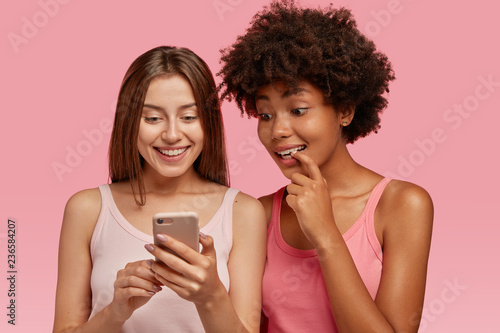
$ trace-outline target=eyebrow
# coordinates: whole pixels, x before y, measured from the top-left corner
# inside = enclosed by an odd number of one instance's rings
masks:
[[[286,91],[282,94],[282,98],[289,97],[292,95],[295,95],[300,93],[303,92],[311,93],[310,90],[309,90],[305,88],[294,88],[296,89]]]
[[[144,104],[143,107],[145,107],[160,111],[166,111],[162,107],[150,104]],[[194,103],[190,103],[182,105],[178,108],[182,110],[190,108],[194,106],[198,106],[196,104],[196,102],[192,102]]]
[[[298,94],[302,92],[312,93],[309,90],[305,88],[295,88],[297,89],[289,90],[288,90],[282,93],[281,97],[284,98],[290,97],[290,96]],[[257,95],[255,98],[256,102],[258,100],[264,100],[268,101],[269,99],[270,98],[266,95]]]

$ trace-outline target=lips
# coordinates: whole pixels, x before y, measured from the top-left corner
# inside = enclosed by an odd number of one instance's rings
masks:
[[[278,147],[274,150],[277,155],[281,158],[287,160],[292,158],[292,153],[299,151],[303,151],[307,147],[304,145],[299,145],[297,146],[288,146]]]
[[[185,152],[188,148],[189,147],[177,148],[171,148],[163,149],[156,147],[154,148],[163,155],[170,157],[174,157],[180,155]]]

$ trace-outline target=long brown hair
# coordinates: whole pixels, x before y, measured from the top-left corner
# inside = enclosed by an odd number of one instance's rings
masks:
[[[130,181],[135,199],[138,205],[144,206],[146,202],[142,167],[145,160],[140,155],[137,144],[141,116],[145,98],[150,83],[153,79],[162,75],[170,75],[179,74],[184,76],[191,85],[197,106],[204,134],[203,150],[193,165],[196,171],[205,179],[224,185],[229,186],[223,122],[216,86],[211,72],[208,66],[202,59],[189,49],[163,46],[151,49],[140,56],[131,64],[125,75],[119,93],[109,151],[109,173],[111,182]],[[134,182],[138,185],[140,201],[138,200]]]

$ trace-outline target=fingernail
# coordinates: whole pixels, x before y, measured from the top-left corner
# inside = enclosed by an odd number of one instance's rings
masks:
[[[204,233],[200,231],[199,234],[201,237],[201,238],[206,239],[207,237]]]
[[[160,286],[156,285],[154,285],[153,288],[156,292],[158,292],[162,290],[162,288]]]
[[[152,297],[153,296],[157,293],[150,291],[148,291],[148,295],[149,293]]]
[[[150,267],[152,267],[153,261],[154,260],[146,260],[147,265]]]
[[[166,236],[165,236],[161,234],[157,234],[156,236],[158,240],[162,241],[160,242],[165,242],[167,240]]]
[[[145,247],[146,250],[150,252],[152,252],[154,250],[154,246],[150,244],[146,244]]]

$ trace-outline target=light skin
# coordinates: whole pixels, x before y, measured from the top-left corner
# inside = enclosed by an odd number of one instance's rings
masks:
[[[386,186],[375,212],[375,231],[383,251],[383,264],[381,281],[375,301],[371,298],[356,268],[342,235],[352,226],[361,213],[373,188],[383,177],[355,162],[350,155],[342,135],[342,127],[350,124],[354,116],[353,108],[336,109],[325,101],[322,91],[307,81],[301,81],[298,90],[288,91],[285,85],[278,83],[261,87],[256,95],[256,106],[260,117],[258,127],[259,138],[284,174],[291,182],[287,187],[288,194],[282,203],[280,220],[283,239],[291,246],[300,249],[314,249],[318,252],[321,268],[329,298],[336,300],[330,305],[340,332],[416,332],[423,305],[428,257],[430,248],[433,216],[433,207],[431,199],[425,190],[408,182],[393,180]],[[273,195],[260,198],[266,210],[268,224],[271,214]],[[283,157],[276,153],[291,148],[299,148],[299,152]]]
[[[144,249],[145,259],[129,263],[117,274],[112,302],[89,320],[91,309],[90,275],[92,270],[90,251],[90,240],[101,209],[101,199],[99,189],[90,189],[76,193],[67,203],[62,226],[59,255],[59,265],[54,332],[117,332],[136,309],[143,306],[162,289],[169,288],[185,299],[194,303],[206,332],[258,332],[260,320],[261,288],[260,284],[265,260],[265,240],[266,230],[264,209],[256,199],[242,193],[238,193],[233,204],[233,245],[229,256],[228,267],[231,286],[229,294],[218,277],[213,237],[200,235],[200,242],[204,249],[199,253],[171,237],[154,235],[165,245],[181,255],[187,262],[151,244]],[[208,223],[221,204],[227,187],[213,183],[201,178],[194,169],[192,164],[203,148],[203,133],[193,93],[187,79],[178,75],[155,78],[150,85],[142,112],[138,143],[139,150],[144,159],[144,183],[146,191],[146,206],[137,206],[129,182],[114,183],[110,185],[114,201],[122,214],[135,228],[152,236],[152,215],[162,211],[176,211],[180,207],[189,207],[199,215],[200,229]],[[162,263],[152,262],[150,253],[160,259]]]

